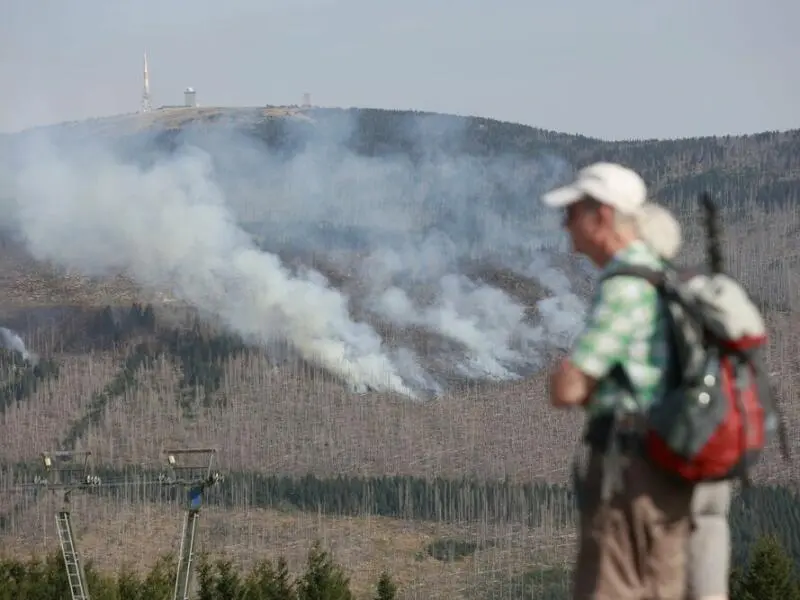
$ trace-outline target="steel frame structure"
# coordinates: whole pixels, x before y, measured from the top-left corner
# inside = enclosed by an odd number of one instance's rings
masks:
[[[73,492],[95,490],[99,488],[122,487],[131,483],[127,480],[117,481],[104,481],[94,473],[90,451],[60,451],[43,452],[40,456],[40,463],[44,470],[44,475],[35,475],[32,481],[15,486],[7,491],[45,490],[52,493],[63,491],[62,505],[55,515],[57,534],[71,593],[71,600],[91,600],[83,564],[75,539],[73,522],[70,507],[70,497]],[[185,495],[184,514],[173,600],[189,600],[194,565],[196,536],[200,512],[208,490],[221,482],[224,478],[213,469],[217,451],[213,448],[177,448],[163,451],[167,468],[155,480],[137,482],[141,485],[180,488]],[[205,457],[204,465],[198,467],[184,464],[182,459],[192,455]]]

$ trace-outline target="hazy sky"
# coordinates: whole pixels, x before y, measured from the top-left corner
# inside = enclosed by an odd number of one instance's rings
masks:
[[[184,87],[195,86],[200,105],[249,105],[299,103],[304,91],[311,92],[313,104],[426,110],[483,116],[606,138],[671,137],[795,128],[800,126],[800,36],[796,35],[800,3],[795,0],[457,0],[137,0],[0,0],[0,131],[11,131],[34,125],[138,110],[142,84],[142,52],[149,52],[153,105],[181,103]]]

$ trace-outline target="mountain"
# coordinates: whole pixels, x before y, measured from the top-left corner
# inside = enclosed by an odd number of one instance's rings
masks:
[[[215,446],[228,482],[214,518],[226,542],[262,552],[270,542],[241,541],[252,521],[243,505],[272,510],[332,502],[265,477],[314,476],[319,491],[335,476],[419,478],[340,484],[336,503],[386,515],[370,503],[406,498],[390,515],[471,522],[499,510],[488,487],[470,493],[470,504],[434,510],[425,506],[446,496],[419,482],[469,480],[506,486],[506,512],[519,516],[537,505],[537,493],[512,486],[565,484],[580,428],[580,415],[554,413],[546,403],[544,371],[578,332],[593,276],[584,261],[568,253],[557,215],[541,210],[537,197],[583,165],[599,160],[622,162],[642,172],[654,195],[680,214],[686,239],[684,261],[702,261],[705,239],[694,206],[698,192],[710,190],[723,208],[729,268],[759,297],[773,331],[770,368],[783,395],[792,399],[800,376],[799,353],[800,130],[733,137],[608,142],[486,119],[401,111],[264,107],[244,109],[171,109],[43,128],[0,138],[1,324],[18,333],[39,361],[34,365],[11,354],[2,359],[0,386],[2,486],[9,488],[39,453],[57,448],[89,451],[108,479],[157,465],[164,447]],[[87,499],[81,515],[109,514],[86,530],[94,558],[114,565],[115,513],[133,523],[145,518],[143,499],[127,491],[122,500]],[[545,540],[536,551],[565,559],[571,513],[556,492],[545,511],[560,513],[559,524],[529,523]],[[41,529],[29,508],[42,505],[8,492],[0,504],[8,537]],[[532,553],[512,520],[506,542],[482,547],[483,561]],[[487,537],[470,525],[447,525],[407,542],[410,586],[421,541],[435,535]],[[794,485],[798,472],[769,457],[759,469],[759,482]],[[285,512],[268,518],[294,523],[301,541],[313,530]],[[32,534],[15,542],[27,550],[42,542]],[[458,567],[442,590],[463,585]],[[388,539],[402,538],[400,524],[387,524]],[[137,544],[152,541],[142,525]]]

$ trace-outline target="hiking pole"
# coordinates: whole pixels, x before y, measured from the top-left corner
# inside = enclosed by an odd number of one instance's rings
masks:
[[[712,274],[719,274],[724,272],[724,263],[718,210],[711,197],[708,192],[703,192],[700,197],[700,201],[703,207],[705,215],[705,226],[707,233],[707,252],[709,261],[709,265]]]

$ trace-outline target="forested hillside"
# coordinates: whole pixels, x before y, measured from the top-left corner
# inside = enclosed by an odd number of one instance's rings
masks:
[[[138,557],[132,568],[143,570],[177,543],[181,497],[141,482],[157,477],[164,447],[216,447],[224,481],[212,495],[201,530],[203,548],[250,566],[255,559],[285,556],[292,572],[301,572],[313,539],[324,538],[360,594],[388,570],[407,598],[520,597],[522,587],[544,588],[548,576],[560,587],[573,550],[575,515],[568,484],[569,460],[581,429],[580,415],[554,413],[546,403],[544,369],[564,351],[579,324],[593,275],[565,247],[556,216],[541,212],[537,196],[584,165],[601,159],[625,163],[643,172],[655,196],[676,209],[685,228],[684,262],[702,261],[705,243],[695,207],[698,192],[709,190],[723,207],[729,269],[746,282],[765,310],[771,331],[769,370],[786,403],[796,455],[800,415],[794,402],[800,382],[800,130],[739,137],[607,142],[486,119],[364,109],[272,109],[180,109],[69,124],[0,139],[0,200],[3,204],[0,302],[1,324],[20,334],[37,361],[0,350],[0,525],[4,548],[21,555],[52,549],[54,496],[16,489],[36,476],[39,453],[55,449],[91,451],[97,475],[120,484],[73,497],[81,550],[102,569],[116,570],[123,553]],[[738,497],[732,519],[739,563],[761,535],[776,533],[789,555],[800,561],[797,461],[785,465],[771,451],[756,472],[758,487]],[[381,377],[349,379],[345,362],[363,366],[390,364],[403,384],[381,386]]]
[[[208,132],[218,128],[231,128],[245,132],[254,139],[288,155],[301,151],[313,128],[340,129],[337,134],[351,151],[368,156],[400,154],[417,159],[435,148],[451,155],[486,156],[507,155],[521,161],[544,154],[562,158],[575,167],[602,160],[624,163],[641,172],[658,196],[669,202],[692,198],[700,191],[713,190],[722,201],[797,204],[800,173],[800,130],[766,132],[743,136],[722,136],[659,140],[627,140],[610,142],[582,136],[565,134],[512,123],[483,118],[375,109],[311,109],[295,113],[294,117],[264,116],[271,111],[259,109],[210,109],[168,111],[154,117],[146,130],[142,131],[139,115],[67,124],[47,131],[52,140],[102,136],[117,137],[131,153],[154,146],[163,150],[176,149],[183,130],[193,128]]]
[[[800,188],[800,130],[768,132],[745,136],[705,137],[674,140],[636,140],[609,142],[480,118],[469,119],[462,126],[459,117],[440,117],[453,122],[452,128],[463,127],[461,145],[449,149],[477,155],[508,154],[533,157],[545,153],[565,158],[570,164],[577,167],[601,160],[624,163],[642,173],[657,196],[669,203],[693,199],[702,191],[712,191],[724,203],[754,202],[759,205],[788,203],[796,206]],[[400,111],[357,110],[358,132],[353,143],[358,150],[367,153],[410,151],[402,142],[409,113]],[[282,139],[281,134],[270,132],[264,138],[272,140]]]

